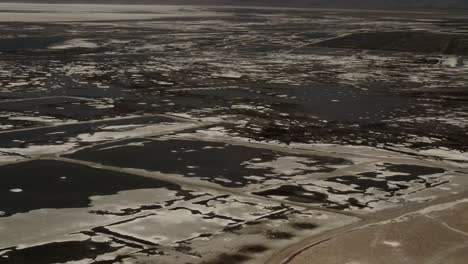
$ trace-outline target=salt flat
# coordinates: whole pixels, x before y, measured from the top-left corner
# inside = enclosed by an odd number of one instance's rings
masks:
[[[0,3],[0,238],[0,263],[310,263],[311,256],[321,263],[361,263],[389,261],[425,262],[446,260],[453,264],[467,256],[465,226],[468,158],[467,149],[468,19],[455,14],[434,12],[402,13],[347,10],[193,6],[87,5],[41,5]]]

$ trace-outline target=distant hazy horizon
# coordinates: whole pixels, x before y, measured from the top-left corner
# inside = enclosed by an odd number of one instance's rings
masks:
[[[6,0],[1,2],[6,3],[10,2],[27,3],[83,3],[106,4],[155,4],[178,5],[211,5],[256,6],[281,6],[317,8],[360,8],[367,9],[371,8],[380,9],[449,9],[468,8],[468,0],[448,0],[444,1],[440,0],[292,0],[288,1],[278,0],[136,0],[132,1],[128,0]]]

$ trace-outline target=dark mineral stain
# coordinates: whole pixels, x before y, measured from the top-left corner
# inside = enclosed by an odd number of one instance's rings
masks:
[[[0,148],[21,148],[26,147],[30,144],[38,145],[45,144],[61,144],[59,142],[66,142],[73,138],[85,133],[92,134],[101,131],[103,127],[111,126],[134,125],[149,125],[174,122],[174,120],[166,117],[154,116],[142,117],[123,119],[106,120],[89,123],[83,123],[69,124],[56,127],[45,127],[5,133],[0,133]],[[76,114],[80,114],[69,110],[68,113],[72,119],[78,118]],[[2,104],[0,102],[0,109],[2,108]]]
[[[108,165],[131,168],[136,168],[173,174],[180,174],[186,177],[204,177],[209,181],[227,187],[241,187],[251,183],[255,183],[259,181],[246,178],[247,176],[273,174],[270,168],[248,168],[244,162],[250,162],[254,159],[261,159],[262,162],[275,160],[276,158],[290,154],[263,149],[221,143],[186,140],[168,140],[147,142],[143,140],[129,140],[123,142],[107,144],[82,150],[66,156],[77,159],[92,161]],[[341,164],[345,160],[337,159],[331,159],[312,156],[306,156],[312,159],[318,159],[317,165],[326,164]],[[143,143],[144,147],[125,146],[126,143]],[[134,159],[129,159],[128,156],[139,157]],[[220,178],[230,180],[228,181],[215,179]],[[111,148],[116,145],[120,147]]]
[[[307,229],[309,230],[317,228],[318,226],[317,224],[304,222],[293,222],[295,223],[291,223],[291,226],[295,228],[300,230]]]
[[[17,37],[15,38],[8,38],[0,40],[0,52],[8,52],[28,50],[45,49],[50,45],[65,40],[60,37]]]
[[[185,245],[181,245],[174,248],[174,249],[181,252],[188,252],[192,251],[192,248],[189,246]]]
[[[348,198],[347,201],[350,206],[360,208],[358,209],[362,209],[370,206],[367,205],[370,203],[363,204],[356,199],[356,198],[350,197],[352,198]]]
[[[255,221],[247,222],[244,224],[248,226],[253,226],[265,224],[266,222],[267,221],[260,220],[259,221]]]
[[[340,204],[329,200],[327,194],[319,192],[307,190],[300,186],[284,185],[276,188],[258,192],[254,192],[253,194],[267,197],[276,196],[283,197],[287,200],[295,202],[303,203],[307,203],[318,204],[325,207],[333,209],[342,210],[349,208],[351,206],[362,207],[362,206],[366,207],[368,206],[359,204],[357,200],[353,199],[349,199],[347,204]],[[342,193],[338,190],[329,189],[328,191],[331,193]],[[338,181],[336,182],[343,183],[342,181]],[[359,193],[358,191],[355,192]]]
[[[108,195],[127,190],[155,188],[165,188],[179,191],[179,187],[175,185],[153,179],[126,174],[96,169],[80,165],[60,161],[44,160],[37,160],[28,162],[6,165],[0,167],[0,211],[5,212],[4,217],[17,213],[27,212],[32,210],[44,208],[71,208],[88,207],[91,201],[90,196]],[[22,192],[12,192],[11,189],[22,189]]]
[[[408,182],[415,181],[423,183],[427,180],[424,177],[424,176],[442,173],[444,173],[446,169],[432,167],[422,166],[417,165],[397,164],[390,164],[386,163],[382,165],[386,171],[394,172],[403,174],[399,175],[388,176],[384,178],[380,178],[376,181],[381,181],[380,187],[383,188],[384,181]],[[366,172],[358,175],[363,176],[370,178],[377,178],[378,174],[375,172]],[[356,182],[357,186],[361,183],[363,187],[370,186],[370,184],[365,184],[365,180],[360,182]],[[344,179],[345,183],[348,180]],[[354,177],[352,176],[346,176],[349,177]]]
[[[269,249],[265,246],[261,245],[248,245],[241,247],[238,251],[238,252],[243,253],[258,253],[263,252]]]
[[[118,247],[112,247],[106,243],[96,242],[88,240],[84,241],[71,241],[51,243],[27,248],[14,250],[7,252],[0,257],[0,264],[39,264],[62,263],[72,261],[76,261],[88,258],[94,258],[100,255],[118,250]]]
[[[243,162],[248,161],[254,158],[261,157],[270,160],[274,159],[275,155],[272,151],[240,146],[228,145],[221,143],[212,143],[196,141],[182,140],[170,140],[168,141],[156,141],[145,143],[144,147],[134,147],[128,146],[109,149],[104,148],[114,146],[111,144],[102,146],[98,148],[92,148],[75,153],[67,156],[72,158],[96,161],[100,163],[122,167],[139,168],[167,173],[181,174],[188,177],[207,177],[221,185],[229,187],[236,187],[244,185],[249,181],[243,177],[260,173],[261,175],[266,174],[270,171],[266,169],[248,169],[241,165]],[[222,178],[229,179],[229,182],[221,181],[217,181],[213,178]],[[139,157],[136,159],[128,159],[128,156]],[[129,144],[134,141],[128,141]],[[121,141],[118,145],[122,145]]]
[[[73,119],[82,120],[98,119],[100,117],[110,114],[109,110],[112,111],[112,108],[97,109],[93,107],[86,105],[87,101],[73,98],[63,97],[56,97],[54,98],[41,98],[18,101],[14,101],[0,102],[0,110],[5,111],[23,113],[32,113],[45,116],[51,116],[65,119],[69,118]]]
[[[396,182],[409,182],[427,184],[427,179],[423,176],[436,174],[445,172],[445,169],[424,166],[400,164],[397,165],[393,164],[384,164],[385,170],[390,172],[403,173],[400,175],[396,175],[384,177],[379,177],[377,172],[366,172],[355,175],[342,176],[329,178],[326,181],[334,182],[346,185],[353,185],[355,190],[356,191],[350,191],[328,190],[332,193],[337,194],[344,194],[365,192],[370,188],[375,188],[387,192],[391,195],[400,190],[408,189],[408,186],[395,183]],[[352,205],[358,207],[366,207],[353,198],[347,200]],[[389,182],[393,182],[390,186]]]
[[[137,208],[128,208],[122,209],[117,212],[113,212],[101,210],[91,210],[90,213],[101,215],[111,215],[120,216],[133,215],[139,213],[143,211],[150,210],[156,210],[162,208],[162,206],[160,205],[145,205]]]
[[[268,230],[265,235],[266,235],[267,238],[272,239],[278,240],[289,239],[293,238],[294,236],[293,234],[286,232],[274,230]]]
[[[355,189],[362,191],[365,191],[370,188],[374,188],[388,192],[393,191],[393,189],[389,187],[387,181],[383,179],[374,179],[362,178],[358,176],[342,176],[338,177],[335,177],[329,178],[325,181],[340,183],[340,184],[351,185],[356,185]]]
[[[296,202],[309,203],[324,203],[328,202],[327,198],[329,197],[326,194],[322,193],[309,191],[299,186],[288,185],[284,185],[277,188],[258,192],[253,193],[256,195],[267,196],[276,196],[287,197],[288,200]]]
[[[446,169],[423,166],[416,165],[396,164],[398,165],[392,164],[387,164],[387,163],[383,165],[385,165],[387,170],[391,171],[392,172],[396,172],[407,173],[413,176],[419,176],[435,174],[440,173],[444,173]]]
[[[236,264],[244,262],[250,259],[250,257],[243,254],[236,253],[232,254],[222,253],[224,254],[221,254],[215,258],[214,259],[202,262],[204,264]]]

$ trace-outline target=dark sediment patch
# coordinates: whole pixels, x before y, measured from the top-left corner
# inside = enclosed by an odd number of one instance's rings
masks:
[[[413,176],[420,176],[436,174],[443,173],[447,170],[440,168],[432,167],[415,165],[399,164],[383,164],[385,165],[387,170],[392,172],[396,172],[407,173]]]
[[[33,161],[2,166],[0,168],[0,211],[5,212],[4,217],[17,213],[22,213],[37,209],[48,208],[71,208],[88,207],[91,202],[90,196],[111,195],[121,191],[139,189],[162,188],[170,189],[179,191],[179,187],[175,185],[153,179],[126,174],[96,169],[80,165],[60,161],[42,160]],[[21,192],[11,192],[15,189],[21,189]]]
[[[69,97],[54,97],[52,98],[41,98],[16,101],[12,101],[0,102],[0,111],[11,112],[28,115],[54,117],[60,119],[70,119],[82,121],[101,119],[102,118],[128,114],[134,111],[120,111],[115,107],[105,107],[101,109],[99,108],[90,106],[91,101],[78,99]]]
[[[230,254],[226,253],[222,253],[224,254],[221,254],[215,258],[214,259],[202,262],[204,264],[237,264],[242,263],[250,259],[250,257],[246,255],[238,253]]]
[[[255,167],[250,167],[246,164],[272,161],[282,156],[290,156],[305,157],[315,161],[314,165],[322,166],[347,163],[347,160],[315,156],[304,156],[278,152],[266,149],[254,148],[223,143],[188,140],[177,140],[155,140],[150,142],[143,140],[130,140],[102,145],[82,150],[66,156],[71,158],[96,162],[108,165],[129,168],[136,168],[172,174],[178,174],[188,177],[197,177],[227,187],[240,187],[259,182],[259,180],[245,178],[254,175],[269,175],[276,174],[271,168]],[[267,177],[292,176],[279,174],[275,176],[264,176]],[[139,157],[135,159],[129,159],[128,156]],[[300,174],[307,174],[307,169]],[[136,142],[140,146],[133,146]],[[317,172],[313,170],[309,172]]]
[[[307,229],[308,230],[315,229],[319,227],[317,224],[304,222],[293,222],[295,223],[291,223],[291,226],[296,229],[301,230]]]
[[[353,176],[349,175],[351,176],[342,176],[329,178],[325,181],[333,182],[346,185],[355,185],[355,189],[359,191],[365,191],[370,188],[373,188],[388,192],[394,191],[394,188],[389,187],[388,183],[386,180],[382,179],[377,179],[379,178],[373,179],[365,178],[357,176]]]
[[[0,39],[0,52],[12,52],[29,50],[46,49],[49,45],[57,43],[64,40],[64,38],[58,37],[16,37],[14,38]]]
[[[0,148],[24,148],[30,145],[59,145],[72,140],[76,141],[75,139],[81,134],[91,134],[104,131],[105,128],[109,126],[127,126],[138,125],[145,126],[163,123],[172,123],[177,122],[170,118],[161,116],[152,116],[148,117],[140,117],[99,121],[95,122],[61,125],[57,127],[45,127],[19,131],[0,133]]]
[[[73,261],[77,261],[89,258],[93,259],[106,253],[113,252],[119,249],[119,247],[111,247],[108,243],[96,242],[87,240],[85,241],[75,241],[57,242],[21,249],[15,249],[0,256],[0,263],[5,264],[39,264],[62,263]]]
[[[306,190],[299,186],[288,185],[284,185],[273,189],[271,189],[258,192],[254,192],[255,195],[265,196],[269,197],[274,196],[286,197],[286,199],[291,201],[303,203],[315,203],[326,204],[331,202],[327,200],[328,195],[323,193],[310,191]]]
[[[242,247],[238,250],[238,252],[250,254],[248,253],[260,253],[265,251],[269,249],[266,246],[262,245],[247,245]]]
[[[133,143],[139,141],[132,140],[112,144],[108,144],[83,150],[67,156],[71,158],[94,161],[108,165],[131,168],[138,168],[165,173],[180,174],[189,177],[205,177],[210,178],[209,180],[228,187],[237,187],[245,185],[249,181],[243,177],[258,174],[263,175],[270,171],[266,169],[251,169],[243,167],[241,164],[254,158],[260,157],[264,160],[271,160],[275,158],[275,153],[271,151],[254,148],[217,143],[186,140],[175,140],[143,142],[144,146],[125,146],[126,143]],[[229,182],[216,180],[215,178],[221,178],[228,179]],[[137,159],[128,159],[129,156],[138,157]],[[111,148],[115,145],[122,146],[117,148]]]
[[[277,240],[285,240],[293,238],[295,236],[291,233],[282,231],[274,230],[268,230],[265,234],[267,238]]]

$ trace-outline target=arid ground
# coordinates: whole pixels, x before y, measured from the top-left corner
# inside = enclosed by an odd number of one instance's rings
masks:
[[[468,251],[468,15],[438,12],[378,12],[347,10],[173,6],[52,5],[0,4],[0,11],[0,263],[16,264],[153,263],[163,264],[302,263],[312,264],[467,263]]]

